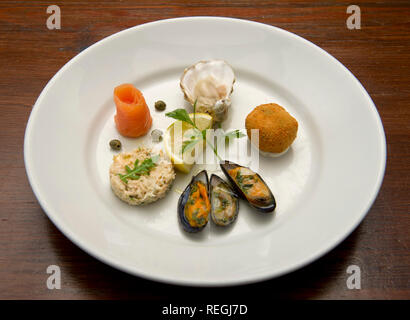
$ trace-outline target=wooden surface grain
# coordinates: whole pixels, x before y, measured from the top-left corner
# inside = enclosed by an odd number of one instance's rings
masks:
[[[46,29],[47,6],[54,3],[39,1],[0,1],[0,8],[0,265],[0,299],[152,299],[189,296],[202,297],[210,296],[223,298],[228,295],[243,299],[268,291],[271,298],[324,299],[410,299],[409,215],[410,119],[410,1],[354,1],[362,10],[362,29],[349,31],[346,26],[346,9],[351,1],[198,1],[164,0],[159,1],[58,1],[62,15],[61,31]],[[330,53],[354,73],[369,92],[377,107],[383,122],[387,139],[387,167],[384,181],[376,201],[362,224],[340,245],[322,258],[302,269],[282,277],[255,284],[231,288],[188,288],[158,283],[131,276],[111,268],[86,254],[59,232],[42,211],[28,183],[23,162],[23,144],[25,128],[33,104],[48,80],[69,60],[85,48],[111,34],[139,24],[167,18],[197,15],[210,15],[243,18],[276,26],[295,33],[313,42]],[[62,274],[62,289],[49,291],[46,286],[46,267],[52,264],[60,265]],[[361,290],[349,290],[346,286],[347,266],[357,264],[362,270]]]

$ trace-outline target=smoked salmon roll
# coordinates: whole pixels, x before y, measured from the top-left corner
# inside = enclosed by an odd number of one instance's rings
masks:
[[[134,138],[146,135],[152,124],[152,118],[149,109],[141,92],[131,84],[124,84],[117,86],[114,90],[114,101],[116,105],[116,114],[114,118],[117,129],[122,136]]]

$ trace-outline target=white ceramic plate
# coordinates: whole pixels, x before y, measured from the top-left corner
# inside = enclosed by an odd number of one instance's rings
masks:
[[[210,17],[195,17],[160,21],[139,26],[117,33],[86,49],[70,61],[50,80],[35,104],[26,129],[24,151],[26,168],[30,183],[41,206],[57,227],[70,239],[89,254],[112,266],[135,275],[171,283],[201,285],[223,285],[253,282],[278,276],[301,267],[323,255],[347,237],[363,219],[375,199],[383,178],[386,154],[385,137],[381,121],[372,100],[357,79],[338,61],[317,46],[293,34],[271,26],[242,20]],[[279,158],[260,158],[260,172],[275,194],[278,205],[274,215],[266,216],[255,213],[242,202],[238,219],[232,228],[221,231],[210,223],[202,233],[191,237],[181,230],[177,219],[176,206],[179,195],[175,190],[184,188],[191,175],[178,174],[173,190],[163,199],[146,207],[131,207],[117,199],[110,190],[108,171],[114,153],[107,144],[112,138],[121,138],[125,151],[150,142],[150,138],[126,139],[119,136],[112,121],[114,113],[113,88],[122,83],[132,83],[143,92],[154,120],[152,128],[163,128],[172,121],[152,107],[157,99],[166,100],[168,110],[183,106],[188,107],[179,88],[179,78],[184,68],[198,61],[213,58],[226,59],[233,67],[237,77],[229,117],[223,126],[227,129],[243,128],[246,115],[258,104],[276,102],[285,107],[300,122],[298,136],[289,152]]]

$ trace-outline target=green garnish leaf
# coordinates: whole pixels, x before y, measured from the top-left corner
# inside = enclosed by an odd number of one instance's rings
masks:
[[[204,139],[203,136],[203,132],[202,132],[195,128],[193,131],[189,130],[185,135],[185,137],[187,137],[190,139],[188,140],[183,141],[182,149],[182,153],[183,153],[192,149],[196,144]]]
[[[232,131],[231,131],[225,134],[225,138],[226,142],[229,142],[231,139],[236,138],[241,138],[245,136],[247,136],[241,132],[241,131],[237,129]]]
[[[184,141],[182,147],[182,153],[189,151],[199,142],[203,139],[201,138],[194,138],[196,139],[188,140]]]
[[[137,180],[143,175],[149,175],[151,169],[155,167],[157,162],[158,162],[159,156],[160,155],[155,155],[155,156],[145,159],[140,165],[138,158],[134,163],[134,167],[132,170],[127,164],[125,167],[127,174],[118,174],[120,178],[124,183],[128,183],[129,179],[133,180]]]
[[[205,129],[201,131],[203,141],[204,140],[206,140],[207,129]]]
[[[193,105],[194,113],[194,121],[191,120],[188,113],[185,109],[181,108],[175,110],[167,113],[165,115],[172,118],[185,122],[193,126],[196,130],[200,132],[200,134],[195,133],[191,135],[189,140],[183,142],[182,149],[182,154],[187,151],[191,150],[199,141],[203,140],[210,146],[217,157],[221,159],[214,144],[210,142],[207,138],[206,134],[206,130],[199,131],[199,130],[195,123],[195,118],[197,99]],[[228,142],[234,138],[240,138],[246,136],[237,129],[232,131],[225,134],[225,141]]]
[[[165,115],[167,116],[181,121],[186,122],[195,127],[195,125],[193,121],[190,118],[186,110],[181,108],[179,109],[177,109],[171,112],[166,113]]]
[[[195,125],[196,123],[196,109],[197,99],[196,99],[193,106],[194,119],[193,123],[194,122]]]
[[[199,130],[195,128],[191,130],[186,131],[184,135],[185,138],[194,139],[199,138],[203,138],[203,132],[199,131]],[[206,131],[205,129],[204,131]]]

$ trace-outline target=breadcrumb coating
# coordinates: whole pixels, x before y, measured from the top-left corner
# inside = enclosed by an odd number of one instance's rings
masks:
[[[273,103],[263,104],[258,106],[250,113],[248,115],[245,122],[248,138],[251,139],[251,129],[259,129],[259,149],[264,152],[275,153],[280,153],[285,151],[293,142],[297,136],[298,122],[280,105]]]

